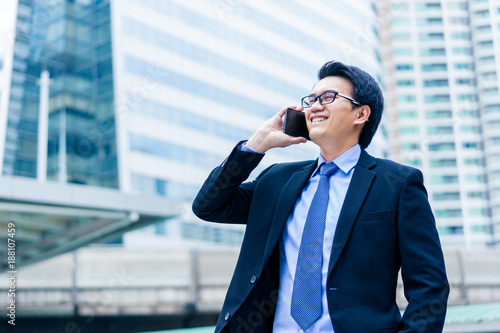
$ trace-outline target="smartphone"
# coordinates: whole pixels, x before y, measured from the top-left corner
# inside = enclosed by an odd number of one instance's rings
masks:
[[[306,123],[305,114],[304,112],[289,108],[288,108],[285,113],[284,121],[283,132],[288,135],[298,137],[304,137],[308,140],[310,140],[309,134]]]

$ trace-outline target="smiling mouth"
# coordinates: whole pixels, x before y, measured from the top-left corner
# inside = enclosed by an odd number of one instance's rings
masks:
[[[311,121],[311,123],[317,123],[325,121],[328,118],[324,117],[315,117],[317,118],[313,118]]]

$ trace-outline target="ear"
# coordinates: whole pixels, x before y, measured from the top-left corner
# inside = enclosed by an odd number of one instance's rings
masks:
[[[358,125],[363,125],[364,123],[369,121],[369,117],[371,114],[371,110],[369,106],[367,105],[363,105],[359,107],[358,107],[356,111],[358,115],[354,123]]]

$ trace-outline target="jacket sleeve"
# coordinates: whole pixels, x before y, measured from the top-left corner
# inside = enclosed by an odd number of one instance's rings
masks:
[[[403,328],[401,332],[418,332],[435,333],[442,332],[444,323],[449,292],[449,285],[447,280],[443,255],[433,215],[427,197],[427,193],[423,184],[423,177],[421,171],[413,169],[409,174],[402,188],[399,204],[398,218],[399,247],[401,258],[401,267],[405,296],[408,301],[408,305],[403,316]]]
[[[254,188],[257,180],[250,182],[243,183],[263,158],[263,154],[239,150],[240,142],[233,150],[226,160],[219,166],[213,170],[205,182],[194,200],[192,207],[194,214],[203,220],[215,222],[234,223],[238,223],[245,224],[247,219]]]

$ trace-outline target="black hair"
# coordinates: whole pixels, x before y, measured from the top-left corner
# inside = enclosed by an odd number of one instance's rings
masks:
[[[318,79],[321,80],[326,77],[333,76],[342,77],[349,80],[353,85],[353,98],[362,105],[367,105],[371,108],[371,113],[368,120],[365,124],[360,135],[359,142],[361,148],[365,149],[370,143],[377,129],[381,119],[383,110],[384,99],[379,85],[373,77],[366,72],[354,66],[349,66],[337,61],[329,61],[322,66],[318,72]],[[353,110],[356,106],[353,103]]]

